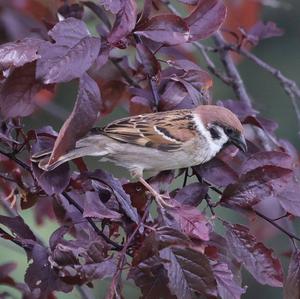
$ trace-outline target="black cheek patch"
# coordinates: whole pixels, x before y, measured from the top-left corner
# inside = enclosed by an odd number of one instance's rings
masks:
[[[212,126],[209,130],[209,131],[211,135],[212,139],[220,139],[221,137],[221,136],[217,129],[213,127]]]

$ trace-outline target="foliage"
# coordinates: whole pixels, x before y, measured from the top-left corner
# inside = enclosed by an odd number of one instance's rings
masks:
[[[276,136],[276,123],[261,116],[254,108],[237,69],[232,52],[245,56],[275,76],[295,104],[295,98],[300,97],[300,91],[296,84],[249,52],[248,48],[256,46],[264,39],[284,34],[275,24],[259,22],[247,29],[231,28],[237,38],[231,44],[223,38],[221,27],[226,17],[226,7],[222,0],[180,0],[188,9],[187,17],[182,18],[169,1],[145,0],[141,10],[135,0],[66,2],[50,9],[41,4],[35,9],[31,8],[25,13],[12,1],[2,7],[9,10],[7,18],[15,19],[17,15],[22,15],[14,31],[4,28],[10,41],[0,46],[1,87],[0,92],[0,110],[1,116],[0,139],[1,144],[0,167],[1,204],[9,216],[0,215],[0,237],[24,249],[29,261],[24,283],[17,283],[10,274],[17,264],[9,263],[0,266],[0,284],[10,286],[20,291],[24,298],[55,298],[55,291],[69,292],[76,286],[87,285],[92,288],[95,280],[112,279],[106,298],[122,298],[123,272],[141,290],[142,298],[208,298],[239,299],[246,291],[241,278],[241,268],[245,269],[261,284],[283,288],[287,299],[299,298],[299,254],[295,241],[300,239],[276,220],[284,218],[288,222],[300,216],[299,186],[300,172],[298,152],[291,143]],[[147,180],[155,188],[169,193],[176,208],[167,210],[157,207],[157,213],[150,213],[151,196],[139,183],[132,183],[100,169],[89,171],[83,159],[75,159],[76,171],[71,171],[69,165],[65,164],[50,172],[45,172],[29,161],[32,154],[42,150],[52,150],[51,160],[55,160],[74,146],[77,139],[86,134],[99,119],[121,104],[133,114],[188,108],[212,102],[213,74],[234,90],[237,100],[226,99],[217,103],[234,111],[243,123],[249,149],[247,153],[238,152],[232,147],[225,148],[215,159],[205,164],[193,167],[191,174],[186,170],[180,170],[177,177],[169,170]],[[41,99],[52,100],[60,84],[72,81],[78,82],[78,91],[73,110],[57,134],[51,126],[24,130],[23,119],[33,114],[41,104]],[[291,238],[294,248],[286,280],[279,258],[251,232],[252,222],[261,217]],[[56,219],[61,226],[50,236],[49,245],[42,243],[21,216],[24,209],[33,209],[40,224],[47,217]],[[231,223],[219,217],[217,208],[222,206],[241,214],[250,221],[243,225]],[[85,21],[92,13],[97,22],[97,34],[93,37]],[[184,187],[170,191],[170,185],[180,176],[184,178]],[[199,65],[194,56],[192,45],[204,55],[205,63]],[[216,55],[223,65],[223,70],[218,69],[209,56]],[[217,221],[227,231],[223,236],[216,232]],[[204,46],[199,40],[211,38],[214,46]],[[277,212],[277,219],[270,218],[267,213],[270,208]],[[187,176],[193,176],[196,181],[186,186]],[[57,10],[62,18],[57,18]]]

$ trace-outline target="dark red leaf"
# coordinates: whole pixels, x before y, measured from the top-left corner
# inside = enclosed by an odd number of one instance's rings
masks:
[[[173,299],[178,298],[172,295],[171,295],[170,291],[167,286],[168,280],[167,273],[162,264],[162,260],[158,257],[154,256],[144,261],[137,266],[130,269],[128,277],[135,281],[136,285],[140,288],[144,298],[156,298]]]
[[[300,204],[299,197],[300,191],[299,178],[299,174],[297,178],[296,176],[276,198],[280,201],[279,202],[283,209],[293,215],[300,217]]]
[[[184,43],[188,41],[189,37],[189,29],[186,23],[179,17],[175,15],[159,15],[153,17],[149,20],[137,28],[134,33],[138,35],[143,36],[152,40],[156,42],[163,43],[169,45],[175,45]]]
[[[180,2],[191,5],[196,5],[198,2],[198,0],[179,0]]]
[[[100,197],[99,197],[98,193],[94,192],[87,192],[85,193],[86,197],[84,203],[84,211],[83,216],[86,217],[93,217],[101,219],[120,220],[121,218],[121,214],[106,207],[104,203],[102,202]]]
[[[142,65],[146,74],[152,77],[158,75],[161,69],[160,65],[153,53],[143,44],[142,43],[138,43],[136,47],[138,55],[141,60]]]
[[[87,36],[80,40],[76,45],[71,48],[64,47],[59,45],[48,43],[41,46],[39,53],[42,57],[39,61],[38,59],[36,76],[46,84],[62,82],[67,82],[80,77],[90,68],[98,56],[100,49],[100,40],[99,38]]]
[[[64,3],[63,5],[59,7],[58,12],[60,14],[65,18],[68,18],[73,17],[77,19],[82,19],[83,17],[84,12],[84,8],[82,4],[80,3],[76,3],[72,4]]]
[[[89,31],[86,25],[83,21],[73,18],[68,18],[56,24],[48,33],[50,37],[54,40],[56,45],[64,46],[70,48],[74,47],[81,40],[86,37],[90,35]]]
[[[21,239],[24,240],[24,239],[36,241],[36,238],[34,234],[29,227],[24,221],[22,217],[21,219],[21,216],[11,217],[0,215],[0,222],[1,224],[6,226],[7,227],[16,235]]]
[[[91,9],[101,20],[104,23],[108,30],[111,30],[111,26],[110,21],[107,15],[100,6],[99,6],[95,3],[91,1],[84,1],[83,4],[84,5]],[[114,0],[110,1],[115,4],[120,3],[120,1],[119,0],[113,1]],[[102,26],[101,29],[103,29]],[[97,29],[98,31],[98,28]]]
[[[134,97],[130,99],[130,114],[133,115],[143,114],[147,113],[151,113],[153,112],[152,107],[152,103],[146,98],[138,96],[134,96]]]
[[[199,205],[205,197],[208,191],[208,187],[206,184],[202,184],[198,182],[197,183],[193,183],[188,185],[178,191],[174,199],[180,203],[184,205],[194,206],[195,207]]]
[[[0,282],[14,270],[16,269],[17,265],[18,264],[12,263],[8,263],[0,265]]]
[[[250,156],[242,165],[240,172],[242,174],[244,174],[255,169],[256,168],[268,165],[276,166],[288,169],[292,169],[293,167],[293,162],[291,157],[287,154],[283,152],[273,151],[265,151],[263,152],[258,152]]]
[[[202,165],[199,165],[195,167],[193,167],[194,171],[199,175],[200,175],[203,180],[208,182],[215,186],[224,187],[234,183],[238,180],[238,173],[225,162],[218,158],[214,158],[214,159]]]
[[[126,1],[122,0],[99,0],[101,6],[102,5],[103,5],[105,9],[110,11],[112,14],[116,14],[121,10],[123,6]]]
[[[8,43],[1,45],[0,50],[0,70],[4,70],[13,67],[20,67],[27,63],[32,62],[36,60],[41,57],[37,53],[40,46],[44,41],[39,39],[33,38],[25,38],[25,39],[15,42]]]
[[[177,230],[173,228],[163,226],[165,227],[160,227],[155,230],[148,235],[143,242],[140,248],[135,252],[132,264],[135,266],[153,256],[154,255],[158,255],[159,251],[167,247],[174,246],[186,246],[190,244],[189,238],[184,234]]]
[[[292,180],[293,176],[292,170],[280,167],[274,166],[264,166],[255,169],[241,176],[238,182],[230,185],[224,190],[221,201],[222,205],[229,207],[235,207],[239,208],[248,209],[262,200],[267,197],[272,196],[276,196],[287,187],[288,183]]]
[[[0,96],[0,110],[2,115],[4,119],[18,117],[22,117],[30,115],[36,108],[37,106],[35,101],[35,97],[37,94],[43,87],[42,83],[37,82],[35,78],[36,65],[33,61],[33,63],[29,63],[19,68],[15,69],[5,81],[1,87]]]
[[[91,37],[89,32],[84,22],[73,18],[69,18],[60,22],[48,33],[55,41],[55,43],[46,42],[40,48],[38,53],[41,57],[37,63],[36,77],[42,80],[46,84],[61,82],[66,82],[82,76],[91,66],[98,56],[100,50],[101,42],[99,38]]]
[[[241,295],[245,293],[245,289],[240,287],[241,286],[234,281],[232,271],[230,270],[227,264],[223,263],[213,263],[212,268],[217,284],[218,293],[221,299],[240,299]]]
[[[219,101],[218,100],[217,105],[225,107],[235,113],[239,118],[239,119],[244,120],[246,117],[251,116],[257,116],[255,115],[259,112],[255,110],[246,103],[241,101],[235,100],[229,100],[231,99],[227,100]]]
[[[189,40],[193,41],[206,38],[219,29],[225,19],[226,13],[226,8],[222,0],[199,0],[197,6],[193,12],[185,19],[186,23],[190,26],[190,33]]]
[[[57,194],[63,191],[68,186],[70,179],[70,169],[68,164],[64,164],[51,171],[46,172],[39,168],[37,164],[32,163],[32,167],[33,173],[38,183],[47,194],[50,195]],[[52,149],[54,144],[57,133],[50,127],[46,127],[36,131],[36,143],[33,144],[31,150],[31,155],[35,153],[40,152],[44,150],[48,150]]]
[[[164,87],[162,91],[161,97],[159,103],[159,110],[162,111],[166,111],[174,109],[183,102],[188,95],[188,93],[186,89],[182,83],[177,81],[169,80]]]
[[[179,298],[191,299],[195,297],[195,293],[204,295],[213,296],[217,296],[217,286],[215,278],[208,259],[201,252],[188,248],[166,248],[160,251],[160,257],[168,261],[164,263],[164,264],[169,280],[168,285],[171,293],[175,295]]]
[[[72,286],[68,285],[61,281],[56,271],[52,267],[49,261],[49,254],[47,249],[41,245],[35,244],[31,253],[31,256],[33,261],[28,267],[25,274],[25,281],[28,285],[32,293],[36,294],[35,298],[40,299],[46,298],[52,291],[56,290],[65,292],[69,292],[72,290]]]
[[[117,6],[119,7],[116,7],[116,3],[112,3],[116,1],[105,1],[105,3],[109,6],[110,10],[112,7],[115,11],[115,7],[118,8],[118,12],[117,13],[115,22],[113,26],[112,30],[107,38],[109,43],[114,44],[115,44],[120,41],[128,35],[134,28],[136,23],[137,11],[137,5],[135,0],[121,0],[121,6],[120,8],[118,4]]]
[[[287,276],[284,283],[284,299],[298,299],[300,296],[300,254],[299,250],[296,250],[291,257]]]
[[[94,80],[90,78],[86,73],[81,77],[80,82],[79,89],[75,105],[72,112],[62,127],[56,140],[54,146],[49,163],[50,164],[54,162],[62,155],[74,147],[77,140],[88,132],[94,124],[98,118],[100,114],[101,105],[102,103],[100,93],[98,86]]]
[[[110,187],[113,191],[113,193],[116,197],[117,200],[121,206],[126,215],[134,222],[138,224],[139,222],[139,217],[136,208],[133,207],[131,203],[129,195],[125,192],[120,181],[114,177],[114,176],[99,169],[94,172],[89,174],[89,178],[97,180],[105,185]]]
[[[206,241],[210,240],[209,239],[209,235],[211,231],[211,225],[203,214],[197,209],[192,207],[186,206],[179,206],[181,207],[176,207],[171,210],[164,212],[163,217],[165,225],[175,228],[187,234],[190,238],[194,238]]]
[[[265,24],[261,21],[260,21],[255,25],[246,33],[246,37],[249,41],[255,45],[257,45],[261,40],[273,37],[277,37],[281,36],[285,33],[282,29],[278,28],[276,24],[273,22],[268,22]]]
[[[234,225],[226,224],[227,230],[226,236],[227,240],[230,245],[230,250],[237,260],[242,263],[245,268],[249,271],[258,282],[262,284],[266,284],[275,287],[282,287],[283,279],[283,275],[281,265],[279,259],[273,256],[273,251],[267,248],[261,243],[256,241],[255,237],[250,234],[249,229],[244,226],[236,224]]]
[[[209,90],[212,86],[212,80],[210,76],[206,71],[200,70],[189,70],[182,75],[177,77],[177,76],[172,77],[172,80],[177,81],[178,81],[183,84],[183,85],[186,89],[190,98],[195,106],[197,106],[200,104],[206,103],[210,102],[210,97]]]

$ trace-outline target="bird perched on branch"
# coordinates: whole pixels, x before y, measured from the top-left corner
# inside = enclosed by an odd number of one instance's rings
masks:
[[[85,156],[100,156],[102,161],[110,161],[129,170],[132,176],[137,178],[152,194],[160,206],[170,206],[157,191],[152,188],[143,178],[143,171],[147,170],[156,172],[173,169],[184,168],[204,163],[212,159],[226,145],[233,144],[243,151],[247,149],[246,143],[243,133],[243,126],[235,114],[223,107],[211,105],[202,105],[192,109],[177,110],[140,115],[119,119],[102,128],[94,128],[84,137],[78,140],[74,149],[63,155],[57,160],[49,164],[49,157],[52,152],[43,152],[32,155],[32,162],[38,162],[40,168],[46,171],[50,171],[68,161]]]

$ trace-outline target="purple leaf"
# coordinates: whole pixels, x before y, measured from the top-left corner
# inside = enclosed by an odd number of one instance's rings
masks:
[[[104,6],[105,9],[110,11],[113,14],[117,14],[122,8],[124,4],[125,2],[126,4],[126,0],[99,0],[99,4]]]
[[[89,178],[93,179],[98,180],[104,184],[105,185],[110,187],[113,191],[114,195],[115,195],[117,200],[121,206],[126,215],[134,222],[137,224],[139,223],[139,217],[136,208],[134,208],[131,204],[130,198],[129,196],[124,190],[120,181],[114,177],[110,174],[99,169],[94,172],[89,174]]]
[[[190,5],[196,5],[197,4],[199,0],[179,0],[180,2]]]
[[[287,276],[284,283],[284,290],[283,288],[284,294],[284,299],[298,299],[300,296],[300,254],[299,250],[296,250],[291,257]]]
[[[115,22],[111,31],[107,39],[109,43],[114,44],[120,41],[128,35],[134,28],[136,23],[137,11],[137,5],[135,0],[122,0],[121,2],[121,6],[116,16]],[[105,1],[107,5],[109,4],[110,10],[113,6],[115,1]]]
[[[160,257],[168,261],[164,263],[164,266],[167,271],[169,281],[168,285],[171,293],[175,295],[178,298],[192,299],[196,295],[194,293],[211,296],[216,296],[217,292],[217,287],[215,278],[208,260],[205,255],[193,249],[187,248],[166,248],[160,251]]]
[[[227,185],[235,183],[238,179],[238,173],[225,162],[218,158],[214,158],[214,159],[202,165],[199,165],[193,168],[196,173],[200,175],[202,179],[210,183],[215,186],[224,187],[228,186]]]
[[[223,263],[213,263],[212,268],[217,284],[218,293],[221,299],[240,299],[241,295],[245,293],[245,289],[240,287],[241,286],[237,284],[233,278],[233,274],[231,270],[229,269],[227,264]]]
[[[16,235],[21,239],[33,240],[33,241],[37,240],[35,236],[27,224],[26,224],[21,216],[11,217],[0,215],[0,222],[1,224],[6,226],[7,227]]]
[[[256,168],[268,165],[276,166],[288,169],[292,169],[293,167],[293,162],[291,157],[287,154],[283,152],[273,151],[265,151],[263,152],[258,152],[250,156],[242,165],[240,172],[240,174],[244,174],[255,169]]]
[[[152,17],[150,20],[137,27],[134,33],[152,40],[156,42],[163,43],[169,45],[175,45],[184,43],[188,41],[189,37],[189,29],[187,25],[180,17],[173,15],[160,15]]]
[[[166,225],[177,229],[189,236],[190,238],[194,238],[206,241],[210,240],[209,239],[209,235],[211,230],[211,226],[207,219],[198,209],[187,206],[180,206],[182,207],[177,207],[164,212],[163,217],[165,224]]]
[[[32,163],[32,167],[33,173],[38,183],[47,194],[50,195],[57,194],[63,191],[68,186],[70,179],[70,169],[68,164],[64,164],[51,171],[46,172],[39,168],[37,164]],[[31,150],[31,155],[41,151],[48,150],[52,149],[56,138],[57,134],[51,127],[46,127],[36,131],[36,143],[33,144]]]
[[[208,191],[208,186],[205,184],[197,183],[197,182],[188,185],[178,191],[174,199],[180,203],[184,205],[194,206],[195,207],[199,205],[205,197]]]
[[[106,207],[104,203],[102,202],[100,197],[99,197],[98,193],[94,192],[89,192],[89,191],[85,193],[86,197],[85,201],[84,202],[84,211],[83,216],[86,217],[93,217],[101,219],[119,220],[121,219],[121,214]]]
[[[186,23],[190,26],[190,34],[189,41],[193,41],[206,38],[216,31],[217,31],[224,21],[226,16],[226,8],[222,0],[199,0],[197,6],[193,12],[185,19]]]
[[[162,265],[162,260],[158,257],[154,256],[139,264],[137,267],[132,267],[129,271],[128,277],[133,280],[134,280],[136,285],[140,288],[144,298],[156,298],[174,299],[178,298],[172,295],[171,295],[170,291],[167,286],[168,282],[167,272]]]
[[[138,55],[141,60],[141,63],[143,67],[146,74],[152,77],[158,75],[161,69],[160,65],[153,53],[143,44],[142,43],[138,43],[136,47]]]
[[[40,46],[39,52],[38,52],[41,57],[37,63],[36,77],[42,80],[46,84],[61,82],[66,82],[82,76],[91,66],[98,56],[101,44],[100,39],[95,37],[91,37],[89,32],[84,22],[73,18],[67,18],[54,26],[52,30],[49,31],[49,36],[52,37],[55,43],[46,42]]]
[[[227,240],[230,245],[229,249],[238,261],[242,263],[244,267],[248,270],[257,281],[262,284],[266,284],[275,287],[282,287],[283,279],[283,275],[281,265],[277,257],[273,257],[273,251],[267,248],[261,243],[256,241],[255,237],[249,233],[249,229],[244,226],[236,224],[235,225],[225,224],[227,231],[226,236]]]
[[[188,70],[184,75],[180,76],[173,76],[172,80],[181,82],[183,84],[187,91],[190,98],[191,98],[194,105],[197,106],[201,104],[209,102],[209,98],[210,96],[208,92],[208,91],[212,86],[212,80],[210,76],[206,71],[200,70],[201,71],[195,70]]]
[[[27,63],[32,62],[41,57],[37,53],[40,46],[44,41],[39,39],[33,38],[26,38],[16,42],[7,43],[0,46],[0,70],[4,70],[13,67],[20,67]]]
[[[61,5],[57,11],[57,12],[65,18],[68,18],[73,17],[77,19],[82,19],[84,14],[84,8],[82,4],[83,3],[78,3],[68,4],[66,1],[62,6]]]
[[[33,261],[28,267],[25,274],[25,281],[28,285],[31,291],[31,292],[35,294],[37,299],[42,299],[55,290],[66,292],[70,292],[72,290],[72,286],[68,285],[61,281],[56,271],[52,267],[49,261],[49,255],[48,250],[44,247],[40,245],[36,244],[33,248],[31,255]]]
[[[100,6],[99,6],[95,3],[91,1],[84,1],[83,4],[96,14],[99,18],[104,23],[108,30],[111,30],[111,26],[110,21],[107,15]],[[118,3],[118,0],[114,1],[112,0],[111,2],[115,4]],[[104,29],[102,25],[101,28],[102,30],[106,30],[106,28]],[[106,31],[105,32],[106,34]]]
[[[228,99],[230,100],[217,101],[217,105],[222,106],[230,110],[236,114],[239,118],[239,119],[244,120],[246,117],[251,116],[257,116],[255,115],[259,112],[255,110],[246,103],[241,101]]]
[[[99,38],[87,36],[83,38],[74,46],[69,48],[65,46],[48,43],[41,46],[39,52],[42,58],[38,61],[36,74],[37,78],[42,80],[46,84],[62,82],[67,82],[80,77],[90,68],[98,56],[100,49],[101,43]]]
[[[250,171],[243,175],[241,177],[237,183],[229,185],[224,191],[222,197],[221,202],[223,206],[231,207],[235,207],[239,208],[248,209],[262,200],[266,197],[277,195],[287,187],[288,183],[292,180],[293,176],[292,170],[280,167],[274,166],[263,166]]]
[[[187,94],[188,94],[186,89],[182,83],[171,80],[169,80],[164,87],[161,96],[159,103],[159,110],[162,111],[166,111],[174,109],[181,103],[182,103],[187,96]]]
[[[54,146],[49,163],[55,162],[59,157],[74,147],[77,140],[88,132],[94,124],[98,118],[100,114],[101,106],[102,102],[98,86],[94,80],[90,78],[88,74],[84,74],[80,80],[79,89],[75,105],[72,112],[62,127],[56,140]]]
[[[139,249],[135,251],[133,262],[133,266],[135,266],[146,260],[154,255],[158,255],[159,251],[167,247],[174,246],[184,246],[182,245],[188,246],[190,243],[190,239],[184,234],[177,230],[173,228],[164,226],[158,228],[147,236]]]
[[[278,37],[283,35],[284,31],[281,29],[277,27],[276,23],[272,22],[268,22],[265,24],[261,21],[260,21],[252,27],[246,34],[246,38],[252,43],[256,46],[261,40],[273,37]]]
[[[10,75],[4,82],[1,87],[0,96],[0,110],[2,115],[4,119],[18,117],[22,117],[30,115],[36,108],[35,97],[38,92],[43,88],[42,84],[36,81],[35,76],[36,65],[33,61],[33,63],[29,63],[21,67],[14,70]]]
[[[68,48],[73,48],[81,40],[86,37],[90,36],[90,34],[85,23],[83,21],[73,18],[68,18],[58,23],[48,32],[49,36],[51,36],[55,42],[55,44],[60,46],[64,46]]]
[[[299,198],[300,190],[299,180],[299,176],[295,178],[286,186],[286,188],[275,198],[279,200],[279,202],[283,209],[293,215],[300,217],[300,202]]]

